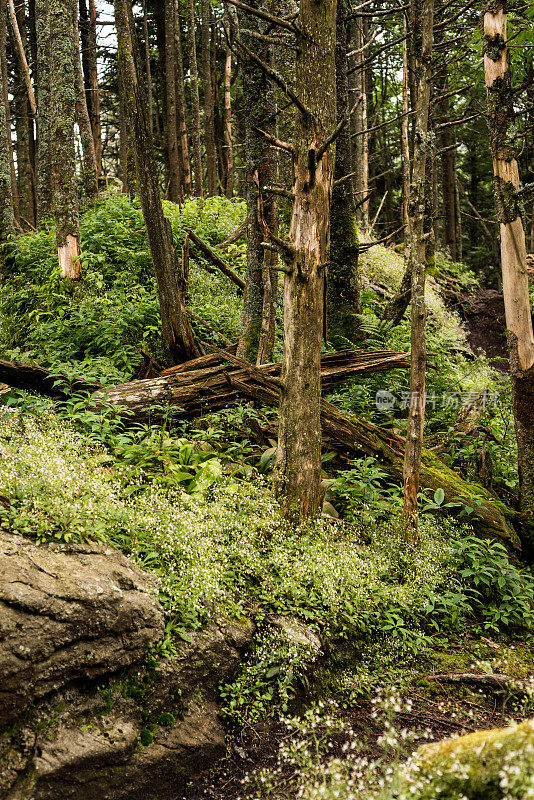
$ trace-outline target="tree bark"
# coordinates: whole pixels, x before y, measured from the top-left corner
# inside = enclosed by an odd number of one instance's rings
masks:
[[[494,177],[494,192],[501,239],[501,264],[507,333],[509,342],[514,416],[517,446],[521,507],[530,541],[530,558],[534,554],[534,338],[529,297],[525,237],[517,194],[519,183],[517,152],[521,147],[520,137],[514,137],[514,109],[510,75],[509,52],[507,46],[507,11],[506,0],[497,0],[491,8],[484,8],[482,25],[485,79],[487,91],[487,108]]]
[[[4,84],[8,71],[2,67],[5,59],[6,43],[6,0],[0,0],[0,273],[4,269],[4,248],[9,236],[14,235],[14,216],[9,145],[8,141],[11,135],[7,125],[8,113],[6,106],[8,95],[7,85]]]
[[[37,221],[38,225],[51,215],[53,206],[52,170],[51,96],[50,77],[51,67],[51,49],[48,0],[36,0],[37,63],[36,67],[38,108],[37,129]]]
[[[327,300],[328,338],[336,345],[336,339],[346,342],[355,342],[362,338],[357,315],[361,313],[358,266],[359,251],[358,244],[356,199],[352,180],[346,177],[352,172],[352,160],[350,129],[348,122],[349,104],[347,66],[347,0],[338,0],[336,30],[336,74],[337,124],[344,124],[336,140],[334,184],[332,193],[330,255],[328,271]]]
[[[277,274],[272,274],[272,252],[263,247],[262,243],[269,240],[269,231],[277,235],[278,223],[277,203],[273,195],[265,192],[265,187],[276,183],[276,157],[270,144],[260,135],[259,130],[263,130],[270,135],[274,135],[276,130],[276,96],[274,86],[263,70],[256,64],[249,61],[243,70],[243,111],[246,135],[244,152],[246,173],[247,201],[247,275],[241,331],[237,354],[254,364],[257,360],[263,331],[261,359],[270,361],[274,340]],[[243,13],[241,22],[244,29],[242,36],[244,43],[258,55],[266,65],[270,65],[272,61],[272,49],[269,43],[255,38],[244,30],[260,32],[259,20],[255,15]],[[252,0],[255,8],[264,8],[263,3]]]
[[[233,177],[234,165],[233,145],[232,136],[232,101],[231,92],[232,70],[232,52],[231,47],[232,33],[227,6],[225,4],[223,20],[224,27],[227,40],[225,54],[224,81],[223,124],[223,154],[224,176],[224,193],[227,198],[231,198],[233,195],[234,175]]]
[[[143,0],[142,4],[143,14],[143,28],[145,51],[145,64],[147,88],[147,108],[150,133],[154,136],[154,109],[150,52],[150,43],[148,23],[147,0]]]
[[[61,277],[76,280],[80,278],[80,258],[78,204],[76,180],[76,160],[74,131],[75,109],[75,78],[72,51],[72,19],[75,12],[75,0],[49,0],[49,19],[51,39],[51,69],[50,76],[51,98],[51,144],[54,215],[56,227],[56,238]]]
[[[13,104],[16,139],[17,177],[17,190],[20,220],[26,229],[34,227],[35,223],[35,177],[32,165],[30,151],[30,131],[33,135],[33,116],[36,112],[36,106],[26,54],[27,41],[26,26],[26,6],[24,2],[16,11],[12,0],[8,0],[11,24],[10,29],[12,48],[15,54],[15,82],[13,94]]]
[[[93,135],[87,105],[86,95],[80,56],[80,41],[78,21],[78,10],[74,4],[72,23],[73,59],[74,66],[76,99],[75,104],[76,116],[82,149],[82,179],[85,197],[90,200],[96,198],[98,194],[97,167]]]
[[[281,378],[282,384],[279,413],[279,431],[275,483],[275,488],[287,516],[296,519],[317,514],[321,500],[321,485],[320,352],[323,332],[324,290],[330,220],[331,197],[334,169],[334,154],[326,141],[335,128],[336,112],[335,60],[336,24],[336,0],[301,0],[298,21],[301,32],[296,59],[296,92],[307,110],[297,109],[294,140],[295,164],[294,198],[289,232],[290,248],[285,252],[286,270],[284,293],[284,354]]]
[[[186,106],[184,90],[184,82],[183,59],[181,32],[179,9],[179,0],[175,0],[175,47],[176,65],[177,115],[179,146],[179,153],[181,160],[181,167],[183,183],[183,188],[185,196],[189,196],[192,192],[191,169],[186,120]]]
[[[403,531],[407,540],[414,544],[418,538],[418,505],[417,496],[419,487],[424,421],[426,354],[425,329],[426,314],[425,299],[426,256],[425,217],[425,194],[429,194],[425,179],[428,145],[428,122],[432,75],[433,16],[434,8],[433,0],[411,0],[411,21],[416,90],[414,150],[411,177],[408,214],[409,221],[410,259],[412,279],[411,286],[411,350],[410,401],[403,472],[404,497],[403,514]]]
[[[187,30],[191,95],[192,117],[192,137],[193,143],[192,152],[194,187],[194,194],[201,197],[203,193],[203,176],[201,146],[201,133],[200,110],[197,61],[194,0],[187,0]]]
[[[354,135],[354,188],[356,195],[356,200],[361,203],[357,211],[358,222],[364,231],[369,229],[369,201],[362,202],[369,192],[369,140],[366,132],[368,125],[368,106],[366,72],[366,68],[359,65],[365,61],[369,54],[365,48],[366,40],[364,33],[364,17],[356,16],[352,24],[354,45],[357,51],[356,58],[356,69],[351,74],[352,102],[357,104],[353,116],[354,121],[352,131]]]
[[[201,47],[202,57],[201,62],[203,90],[204,124],[204,136],[206,157],[207,187],[208,196],[214,196],[217,192],[217,158],[215,142],[214,116],[214,99],[213,80],[211,66],[211,51],[210,20],[211,4],[210,0],[202,0],[201,7]]]
[[[132,34],[134,30],[131,6],[127,0],[115,0],[115,18],[118,40],[118,55],[122,86],[125,93],[124,102],[135,158],[135,163],[140,197],[157,283],[162,326],[163,341],[171,359],[176,362],[183,361],[201,354],[189,325],[185,308],[186,281],[182,267],[176,256],[170,223],[164,216],[159,190],[156,165],[153,153],[153,145],[148,123],[147,103],[143,83],[139,80],[140,60]]]
[[[88,52],[87,52],[89,87],[89,93],[91,97],[90,110],[90,120],[93,139],[96,165],[97,179],[102,175],[102,134],[101,121],[100,98],[97,67],[97,14],[95,0],[89,0]]]
[[[175,14],[174,0],[165,0],[165,43],[166,107],[166,129],[169,175],[169,185],[168,196],[171,201],[177,203],[182,200],[182,179],[179,155],[177,105],[177,93],[176,80],[177,76],[176,61],[176,37],[175,26],[177,22]]]

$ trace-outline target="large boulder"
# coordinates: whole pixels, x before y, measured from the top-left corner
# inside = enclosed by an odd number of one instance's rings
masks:
[[[225,732],[218,718],[217,689],[220,682],[229,680],[241,662],[241,652],[250,645],[255,631],[252,622],[220,620],[180,642],[172,659],[148,654],[147,644],[156,644],[163,634],[163,615],[153,595],[154,581],[117,552],[98,546],[39,546],[27,539],[0,534],[0,800],[175,800],[186,783],[225,753]]]
[[[0,533],[0,729],[14,719],[29,704],[74,680],[88,680],[111,673],[142,660],[148,643],[159,641],[164,631],[162,611],[150,591],[153,585],[148,577],[118,552],[98,545],[39,545],[23,537]]]

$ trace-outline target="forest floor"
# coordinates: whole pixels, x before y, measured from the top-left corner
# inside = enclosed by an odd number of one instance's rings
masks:
[[[280,721],[267,721],[234,734],[229,740],[227,755],[215,768],[191,784],[185,794],[177,796],[176,800],[292,800],[311,796],[302,788],[311,784],[310,777],[332,772],[332,762],[349,763],[355,754],[381,773],[406,758],[422,744],[485,729],[500,728],[532,716],[532,700],[520,700],[506,691],[484,690],[460,684],[449,684],[442,680],[427,680],[432,673],[501,672],[515,678],[528,678],[534,671],[534,637],[516,639],[474,631],[437,647],[417,667],[415,672],[396,686],[390,683],[378,690],[377,696],[383,699],[388,693],[395,697],[395,709],[384,709],[384,703],[365,695],[335,712],[334,725],[330,717],[324,727],[318,715],[310,749],[310,735],[298,726],[292,729]],[[314,751],[306,763],[299,763],[294,757],[305,737],[307,748]],[[302,702],[296,711],[301,717],[305,706]]]

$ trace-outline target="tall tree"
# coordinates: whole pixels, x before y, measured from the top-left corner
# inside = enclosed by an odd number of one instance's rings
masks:
[[[192,191],[191,166],[190,161],[186,116],[186,105],[184,89],[184,74],[181,30],[179,10],[179,0],[175,0],[175,50],[176,64],[177,116],[179,149],[179,153],[181,160],[181,167],[183,182],[183,189],[186,196],[191,195]]]
[[[324,290],[330,220],[331,195],[334,171],[334,154],[328,145],[336,124],[335,52],[336,36],[336,0],[301,0],[297,21],[300,33],[296,61],[296,99],[297,109],[294,139],[295,178],[293,188],[293,204],[289,232],[290,245],[284,249],[286,268],[284,290],[284,352],[281,376],[281,390],[275,488],[283,503],[286,515],[297,518],[318,513],[321,499],[320,351],[323,332]]]
[[[147,102],[143,82],[139,80],[140,62],[137,45],[133,35],[134,29],[131,5],[127,0],[115,0],[115,22],[117,31],[119,68],[126,112],[135,158],[135,165],[140,197],[150,249],[156,275],[164,344],[172,360],[180,362],[201,354],[195,342],[187,317],[185,306],[186,281],[182,264],[178,261],[174,247],[172,231],[169,221],[165,218],[159,191],[157,172],[148,120]]]
[[[234,174],[234,159],[232,133],[232,97],[231,93],[232,75],[232,33],[228,8],[225,4],[223,20],[226,39],[225,56],[224,81],[223,122],[223,172],[224,192],[226,197],[230,198],[233,196]]]
[[[403,472],[404,493],[403,522],[404,534],[409,541],[416,542],[418,535],[418,494],[425,411],[425,388],[426,354],[425,327],[426,318],[425,291],[426,270],[425,199],[429,191],[426,178],[427,154],[429,146],[428,135],[428,122],[431,92],[434,0],[411,0],[412,49],[415,69],[415,84],[416,90],[414,127],[415,133],[408,211],[409,233],[409,257],[411,269],[411,352],[410,399]]]
[[[274,342],[274,332],[277,274],[272,272],[272,252],[261,246],[269,237],[269,232],[277,234],[277,206],[275,198],[265,189],[276,182],[276,158],[273,149],[262,133],[274,137],[276,121],[276,99],[274,86],[263,68],[253,61],[248,61],[243,74],[243,117],[246,131],[245,146],[247,217],[247,282],[244,299],[242,328],[237,353],[249,361],[256,362],[259,354],[260,364],[270,359]],[[271,66],[272,48],[269,42],[256,37],[262,35],[258,18],[253,14],[243,13],[241,20],[243,30],[241,37],[246,46],[253,49],[264,65]],[[252,0],[254,9],[265,10],[263,3]],[[264,327],[263,353],[259,353],[261,335]]]
[[[347,9],[346,0],[337,0],[336,73],[337,121],[341,128],[336,141],[335,170],[335,180],[332,196],[330,252],[328,272],[327,299],[328,337],[335,342],[336,336],[354,343],[360,338],[358,319],[357,315],[361,312],[358,267],[359,256],[357,222],[357,206],[352,178],[353,162],[349,122],[349,105],[347,63]]]
[[[50,83],[51,61],[51,49],[48,0],[36,0],[35,7],[36,18],[37,60],[36,70],[37,82],[38,113],[37,124],[37,220],[39,224],[50,215],[53,207],[52,168],[51,148],[52,144],[51,125],[51,90]]]
[[[192,118],[192,138],[193,142],[192,153],[194,187],[194,191],[197,196],[202,196],[203,192],[203,182],[201,140],[200,108],[196,46],[195,13],[194,0],[187,0],[187,33],[191,96]]]
[[[81,40],[81,50],[83,70],[86,92],[86,101],[93,141],[93,145],[95,156],[97,179],[102,175],[102,142],[100,96],[97,65],[97,14],[95,0],[89,0],[89,7],[86,0],[79,0],[79,20]]]
[[[11,174],[10,157],[8,141],[10,134],[7,123],[8,115],[6,105],[8,94],[7,87],[4,83],[7,76],[7,70],[0,69],[0,271],[3,266],[4,254],[3,249],[9,236],[14,233],[14,217]],[[0,0],[0,61],[5,58],[6,42],[6,8],[7,0]]]
[[[176,58],[176,34],[175,30],[176,20],[174,5],[174,0],[165,0],[165,47],[166,123],[167,147],[169,178],[169,199],[177,204],[182,198],[182,178],[179,154],[177,104],[177,90],[176,81],[177,77]]]
[[[482,27],[485,79],[487,91],[487,110],[494,177],[494,192],[500,231],[502,280],[510,358],[515,428],[518,456],[521,507],[524,517],[525,537],[531,558],[534,554],[534,341],[526,264],[525,236],[518,193],[519,177],[517,155],[522,143],[514,128],[514,105],[510,74],[509,51],[507,45],[507,0],[497,0],[490,7],[484,6]]]
[[[11,24],[10,29],[12,48],[15,54],[15,80],[13,104],[16,136],[17,174],[17,189],[20,218],[26,227],[33,227],[35,223],[35,177],[31,157],[31,141],[33,141],[33,118],[36,114],[36,105],[26,53],[27,45],[26,16],[26,4],[19,5],[16,10],[13,0],[8,0]]]
[[[98,196],[97,166],[94,142],[88,110],[80,53],[80,40],[78,20],[78,10],[74,4],[72,24],[73,57],[75,80],[75,101],[76,117],[82,149],[82,182],[86,198],[93,199]]]
[[[72,20],[76,10],[75,0],[49,0],[49,15],[51,50],[50,88],[51,92],[51,105],[50,126],[54,213],[56,228],[56,239],[61,278],[80,279],[80,257],[78,203],[76,180],[76,160],[74,131],[75,113],[75,77],[72,41]]]
[[[204,135],[206,158],[207,186],[208,195],[213,197],[217,192],[217,157],[215,139],[214,90],[211,63],[211,45],[210,28],[211,4],[210,0],[202,0],[201,9],[201,46],[202,58],[201,62],[202,72],[204,119]]]

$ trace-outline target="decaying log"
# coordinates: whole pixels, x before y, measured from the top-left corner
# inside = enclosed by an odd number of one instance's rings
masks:
[[[187,232],[190,239],[216,267],[226,275],[242,291],[244,291],[246,285],[245,281],[230,268],[219,255],[193,231],[190,230]]]
[[[0,381],[11,387],[37,392],[46,396],[63,398],[68,396],[73,392],[94,392],[100,388],[99,383],[90,383],[75,379],[71,380],[67,377],[36,365],[25,365],[0,359]]]
[[[465,685],[469,685],[479,689],[489,691],[504,691],[513,696],[522,698],[527,697],[532,697],[534,694],[534,681],[530,680],[520,679],[498,673],[488,674],[466,673],[434,673],[426,676],[426,680],[439,682]]]
[[[159,412],[154,406],[172,406],[188,415],[216,410],[243,397],[247,399],[260,399],[257,394],[260,387],[275,392],[271,402],[278,403],[278,381],[281,367],[279,363],[262,365],[255,367],[226,350],[212,348],[212,352],[205,356],[170,368],[162,373],[158,378],[133,382],[103,389],[94,398],[101,397],[129,409],[136,418],[156,418]],[[408,367],[407,354],[390,351],[372,352],[359,352],[352,350],[343,350],[323,356],[321,374],[323,388],[331,387],[357,375],[367,375],[373,372]]]
[[[136,381],[100,391],[94,396],[121,405],[130,410],[135,418],[156,418],[169,406],[179,407],[184,414],[191,415],[216,410],[241,400],[255,400],[278,408],[280,390],[278,380],[280,364],[269,364],[255,367],[225,351],[216,350],[202,358],[167,370],[154,380]],[[472,509],[468,518],[478,533],[487,537],[498,538],[518,552],[522,545],[510,522],[519,516],[478,484],[467,482],[429,451],[422,449],[421,488],[430,490],[443,489],[446,502],[456,501],[460,507]],[[338,409],[329,402],[321,400],[321,420],[323,435],[328,441],[328,446],[336,449],[347,459],[363,453],[377,459],[386,472],[402,483],[404,448],[404,439],[391,431]],[[377,371],[409,366],[406,355],[389,351],[371,353],[346,350],[322,356],[322,388],[327,388],[356,375],[366,375]]]

